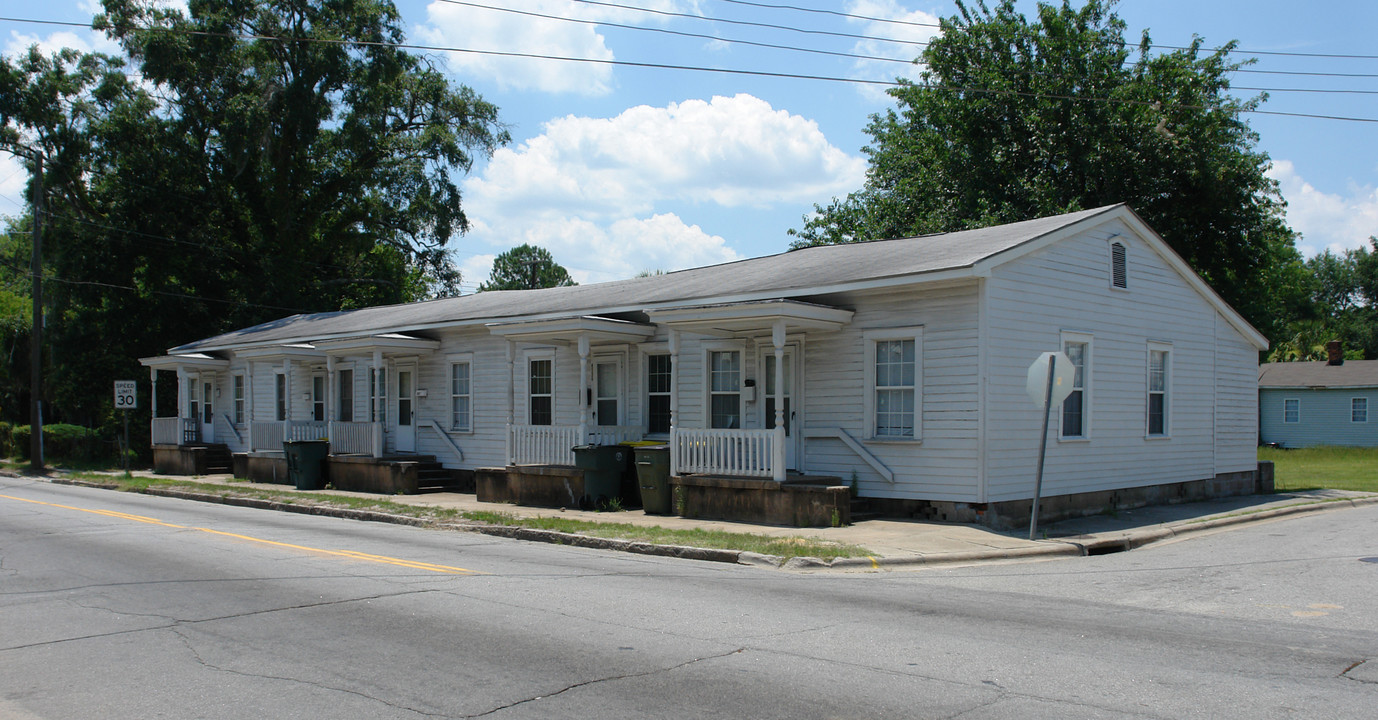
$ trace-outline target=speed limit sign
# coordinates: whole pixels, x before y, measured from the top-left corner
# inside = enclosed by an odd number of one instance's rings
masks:
[[[131,410],[137,408],[137,385],[136,381],[114,381],[114,406],[116,410]]]

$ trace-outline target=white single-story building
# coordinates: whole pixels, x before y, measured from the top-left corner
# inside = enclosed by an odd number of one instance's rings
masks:
[[[1328,361],[1266,363],[1259,367],[1259,416],[1260,438],[1263,443],[1288,448],[1296,448],[1323,445],[1365,447],[1378,447],[1378,416],[1371,419],[1370,410],[1378,411],[1378,360],[1345,360],[1339,342],[1328,343]]]
[[[333,455],[384,458],[419,452],[457,470],[569,464],[576,444],[654,438],[671,443],[672,474],[788,482],[796,473],[837,477],[889,511],[963,520],[1028,515],[1040,436],[1040,411],[1025,394],[1027,368],[1042,351],[1063,350],[1077,365],[1074,393],[1053,414],[1043,490],[1047,513],[1252,490],[1257,463],[1257,355],[1268,343],[1127,206],[1118,205],[995,227],[905,239],[820,247],[649,277],[571,287],[491,292],[403,305],[294,316],[185,344],[142,362],[153,371],[176,371],[179,416],[153,419],[154,448],[217,444],[253,458],[281,454],[283,439],[329,437]]]

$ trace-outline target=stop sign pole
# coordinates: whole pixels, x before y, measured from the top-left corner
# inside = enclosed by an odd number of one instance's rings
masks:
[[[1042,431],[1030,522],[1029,540],[1035,539],[1044,470],[1051,407],[1056,403],[1061,403],[1074,389],[1075,367],[1067,356],[1060,352],[1045,352],[1038,357],[1029,368],[1026,389],[1031,399],[1043,407]]]

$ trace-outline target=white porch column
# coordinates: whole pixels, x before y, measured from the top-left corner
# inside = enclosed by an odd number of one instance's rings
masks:
[[[587,334],[581,333],[578,339],[578,351],[580,362],[580,372],[579,395],[578,401],[580,410],[578,430],[578,445],[587,442],[588,424],[589,370],[588,365],[590,348]]]
[[[510,466],[515,465],[515,460],[513,442],[513,433],[515,406],[516,380],[516,356],[514,342],[509,339],[506,343],[506,358],[509,371],[509,387],[505,397],[507,414],[506,421],[505,448],[505,465]]]
[[[373,367],[371,389],[371,401],[372,415],[370,419],[373,427],[372,438],[372,455],[376,458],[382,456],[384,447],[383,438],[383,429],[381,419],[383,415],[386,398],[380,397],[380,390],[386,370],[383,364],[382,350],[375,349],[373,353],[372,362]]]
[[[253,452],[257,449],[254,445],[253,440],[253,432],[252,427],[255,417],[254,362],[250,359],[246,364],[246,424],[248,427],[248,448],[249,452]]]
[[[336,396],[337,386],[335,379],[336,375],[333,355],[326,355],[326,366],[327,372],[325,394],[325,419],[327,426],[327,439],[333,443],[334,415],[333,411],[337,404]]]
[[[670,328],[668,338],[668,345],[671,362],[670,393],[670,476],[673,477],[678,475],[677,411],[678,407],[678,385],[677,378],[680,370],[679,351],[679,331]]]
[[[150,403],[151,417],[157,420],[157,382],[158,370],[154,367],[150,367],[151,398]]]
[[[786,329],[784,320],[777,320],[772,327],[772,341],[774,349],[775,383],[775,413],[772,443],[772,463],[773,479],[778,482],[785,480],[785,447],[784,406],[783,402],[785,382],[783,364]]]
[[[291,438],[292,406],[292,362],[290,356],[284,359],[284,396],[283,400],[284,406],[283,437],[283,441],[287,443]]]
[[[184,417],[189,408],[189,400],[187,397],[189,379],[183,367],[178,366],[177,371],[177,410],[176,417],[180,418]],[[179,427],[179,436],[181,431]]]

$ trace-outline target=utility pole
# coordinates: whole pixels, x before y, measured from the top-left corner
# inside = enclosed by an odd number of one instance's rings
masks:
[[[34,153],[35,172],[32,202],[33,212],[31,271],[32,305],[32,323],[30,353],[31,375],[31,413],[30,454],[32,471],[39,473],[44,471],[42,416],[42,337],[43,323],[42,286],[42,234],[44,213],[43,160],[40,154]]]

